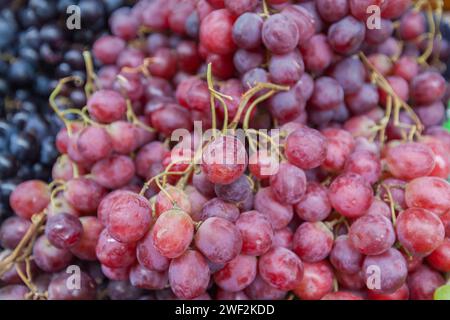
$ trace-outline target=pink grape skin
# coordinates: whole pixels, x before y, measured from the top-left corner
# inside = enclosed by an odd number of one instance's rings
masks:
[[[333,68],[331,72],[331,76],[338,82],[343,89],[345,95],[353,94],[359,91],[362,87],[367,73],[364,66],[360,60],[350,57],[351,58],[346,58],[338,62]]]
[[[48,300],[94,300],[96,297],[96,285],[93,279],[89,275],[82,271],[79,274],[79,279],[80,289],[72,289],[67,285],[70,281],[71,274],[63,272],[53,277],[48,287]]]
[[[408,278],[408,285],[410,292],[410,300],[433,300],[433,296],[436,289],[441,286],[445,284],[445,281],[441,274],[431,269],[424,265],[422,265],[419,269],[410,274]]]
[[[16,285],[9,285],[3,286],[0,290],[0,300],[26,300],[25,296],[29,291],[29,289],[24,285],[14,284]]]
[[[242,143],[234,137],[230,136],[220,136],[208,144],[203,152],[201,168],[208,178],[209,181],[216,184],[228,184],[237,180],[244,173],[247,163],[248,163],[246,151]]]
[[[301,55],[298,50],[294,50],[294,51],[279,55],[272,55],[269,64],[268,68],[271,79],[271,81],[278,84],[287,85],[293,85],[300,79],[304,72],[304,63]]]
[[[101,265],[101,270],[102,272],[108,279],[116,281],[125,281],[129,279],[130,267],[118,268],[111,268],[107,266],[103,265]]]
[[[185,299],[191,299],[206,293],[210,279],[210,273],[208,265],[205,258],[197,251],[193,250],[187,250],[184,254],[179,257],[172,260],[169,267],[169,282],[173,291],[178,298]]]
[[[216,217],[212,217],[204,221],[199,227],[195,236],[195,244],[198,250],[209,260],[215,263],[227,263],[236,257],[241,252],[243,240],[238,228],[228,220]]]
[[[88,110],[90,115],[96,120],[103,123],[109,123],[120,120],[125,116],[126,110],[126,102],[122,95],[112,90],[99,90],[94,93],[89,99],[87,103]]]
[[[165,212],[160,216],[159,216],[154,225],[152,233],[152,237],[154,245],[158,252],[164,257],[172,259],[181,256],[186,251],[193,239],[194,229],[193,222],[190,216],[186,212],[174,209]]]
[[[350,55],[356,52],[360,47],[365,37],[365,28],[364,24],[350,16],[347,17],[331,25],[328,31],[328,40],[333,50],[337,53],[345,55]]]
[[[374,198],[372,203],[369,209],[367,210],[366,215],[374,214],[374,215],[378,214],[390,219],[392,218],[392,214],[389,205],[385,202],[377,198]]]
[[[426,258],[426,260],[431,267],[436,270],[443,272],[449,272],[450,270],[450,240],[448,237],[444,239],[444,242],[429,255]]]
[[[444,226],[445,230],[446,237],[450,237],[450,210],[440,216],[440,218]]]
[[[368,183],[372,185],[380,179],[381,173],[381,162],[377,156],[371,152],[367,151],[357,151],[352,153],[347,160],[344,170],[346,172],[350,172],[358,174],[362,176]]]
[[[152,209],[150,203],[145,197],[129,191],[123,191],[112,200],[112,201],[108,218],[107,230],[111,237],[123,243],[133,243],[141,239],[149,230],[152,222],[151,219]]]
[[[287,293],[285,290],[280,290],[270,285],[258,274],[255,279],[244,291],[247,296],[251,299],[256,300],[283,300]]]
[[[333,234],[323,222],[303,222],[297,229],[293,238],[293,250],[304,262],[317,262],[326,258],[330,253],[332,249],[334,240],[333,239]]]
[[[250,173],[260,180],[266,179],[278,172],[279,166],[279,162],[275,155],[270,153],[265,150],[259,150],[250,155],[249,160],[249,165],[248,165]]]
[[[388,0],[382,11],[382,17],[388,19],[395,19],[400,17],[409,8],[411,4],[411,0]]]
[[[394,30],[394,26],[392,22],[392,21],[385,19],[381,19],[380,22],[380,28],[370,29],[366,29],[365,41],[370,44],[375,45],[382,43],[388,39],[392,34]]]
[[[349,4],[351,13],[354,17],[362,21],[367,21],[367,18],[370,14],[367,12],[367,8],[372,5],[376,5],[377,6],[383,11],[384,8],[388,7],[387,1],[379,0],[349,0]]]
[[[437,101],[429,105],[416,106],[415,111],[423,125],[426,127],[428,127],[441,124],[445,118],[445,109],[444,105],[441,101]]]
[[[261,65],[264,61],[264,57],[262,51],[249,51],[251,50],[238,49],[235,54],[233,58],[234,65],[239,74],[243,74],[250,70],[254,69]]]
[[[279,290],[293,290],[299,285],[303,277],[303,262],[291,251],[282,247],[272,248],[272,249],[260,257],[258,264],[260,274],[264,281]]]
[[[159,290],[163,289],[167,286],[168,282],[168,276],[167,272],[161,272],[150,270],[138,264],[136,264],[131,268],[129,276],[130,283],[135,287],[143,289],[152,290]]]
[[[332,292],[333,288],[333,271],[330,265],[326,260],[322,260],[322,261],[311,263],[306,262],[303,264],[304,268],[304,275],[302,280],[298,286],[292,291],[299,299],[304,300],[319,300],[327,294]]]
[[[287,226],[293,217],[293,207],[290,205],[283,204],[279,202],[276,199],[271,190],[271,188],[262,188],[256,193],[255,197],[254,208],[259,212],[267,216],[274,230],[278,230],[283,228]]]
[[[239,179],[229,184],[221,185],[223,184],[215,184],[215,192],[218,198],[219,198],[230,203],[234,203],[238,205],[246,200],[252,193],[251,186],[247,176],[242,175]]]
[[[234,223],[239,217],[240,212],[237,206],[231,203],[226,202],[218,198],[213,198],[204,204],[201,213],[201,220],[203,221],[209,218],[213,217],[217,217],[222,218]]]
[[[403,56],[396,62],[393,68],[393,73],[394,75],[402,77],[404,79],[409,82],[415,78],[418,74],[419,72],[419,66],[417,62],[413,57],[407,56]]]
[[[81,216],[80,221],[83,227],[83,232],[81,238],[78,242],[74,247],[70,248],[71,253],[78,258],[83,260],[94,261],[96,260],[96,246],[101,233],[103,229],[101,222],[97,218],[90,216],[82,217]]]
[[[213,11],[202,20],[200,28],[200,43],[210,52],[222,55],[231,54],[235,49],[235,45],[232,38],[232,30],[235,18],[226,8]]]
[[[315,32],[315,25],[317,21],[315,19],[310,12],[304,8],[300,6],[294,5],[286,5],[281,11],[282,14],[290,18],[294,21],[297,26],[299,33],[299,39],[298,43],[302,44],[309,40],[313,36]]]
[[[445,93],[446,87],[445,79],[438,73],[433,71],[427,71],[420,74],[413,79],[411,85],[411,89],[412,97],[417,105],[427,105],[442,99]]]
[[[374,256],[367,256],[364,260],[362,269],[366,284],[370,279],[371,275],[373,275],[373,271],[369,267],[377,266],[381,275],[380,282],[380,288],[378,289],[374,288],[373,291],[377,293],[391,293],[397,290],[405,283],[408,273],[406,262],[401,253],[397,249],[391,248],[382,254]]]
[[[266,216],[256,211],[249,211],[241,214],[236,222],[236,226],[239,230],[242,236],[243,243],[242,246],[242,254],[253,256],[259,256],[265,253],[271,248],[274,235],[272,227]]]
[[[52,245],[46,237],[45,235],[41,235],[36,241],[33,248],[33,254],[34,260],[37,266],[42,270],[46,272],[56,272],[61,270],[70,264],[73,257],[69,250],[65,249],[60,249]]]
[[[330,202],[328,198],[328,192],[327,188],[318,183],[314,182],[309,182],[307,186],[306,192],[302,199],[297,203],[294,207],[296,213],[299,218],[305,221],[312,222],[322,221],[326,219],[331,212],[331,207]]]
[[[299,39],[299,31],[297,26],[295,22],[289,17],[285,15],[281,14],[274,14],[264,21],[262,29],[262,40],[266,48],[275,54],[284,54],[290,52],[298,45]]]
[[[450,207],[450,184],[444,179],[436,177],[420,177],[411,181],[406,185],[405,192],[405,199],[407,206],[411,208],[414,207],[423,208],[431,211],[438,215],[441,215],[447,211]]]
[[[379,102],[379,95],[378,91],[374,85],[370,84],[364,84],[358,91],[353,94],[346,95],[345,100],[348,108],[353,114],[358,115],[363,114],[370,111],[374,109],[378,106]]]
[[[111,236],[105,228],[100,234],[96,248],[96,253],[97,257],[101,264],[114,268],[121,268],[129,266],[134,263],[135,259],[136,259],[135,252],[136,245],[133,243],[123,243],[119,242],[113,238]]]
[[[0,243],[1,247],[7,249],[11,249],[11,250],[15,249],[27,231],[31,226],[31,222],[28,220],[18,216],[11,216],[2,222],[0,229]]]
[[[295,85],[295,89],[296,93],[301,99],[305,101],[309,100],[313,93],[314,89],[314,81],[312,77],[308,73],[304,73],[299,80]]]
[[[288,227],[281,229],[274,232],[274,234],[272,242],[273,247],[283,247],[287,249],[292,250],[293,244],[293,233],[289,227]]]
[[[82,235],[83,229],[82,225],[79,219],[76,217],[67,213],[61,213],[47,218],[45,230],[45,234],[50,243],[56,247],[62,249],[68,249],[76,245],[80,240]]]
[[[272,192],[277,199],[282,203],[289,204],[294,204],[300,201],[306,191],[306,177],[303,171],[297,167],[289,163],[281,163],[278,172],[270,178],[270,183]]]
[[[193,186],[203,195],[208,198],[211,198],[215,196],[214,185],[214,184],[210,182],[207,178],[206,174],[202,171],[193,174],[192,181]]]
[[[279,92],[272,96],[269,101],[270,112],[272,116],[277,119],[282,123],[285,123],[299,116],[304,112],[305,106],[305,101],[301,100],[301,97],[298,96],[296,91],[293,87],[289,91]]]
[[[323,296],[321,300],[364,300],[361,296],[354,293],[342,291],[337,291],[335,292],[329,293],[324,296]]]
[[[369,184],[365,181],[363,177],[354,173],[344,173],[336,178],[331,184],[329,188],[329,197],[332,207],[341,214],[349,218],[356,218],[364,215],[371,205],[373,198],[373,191]]]
[[[403,211],[398,215],[395,228],[396,227],[397,238],[404,248],[414,255],[424,256],[432,252],[444,241],[445,235],[444,227],[438,216],[434,213],[425,209],[419,208],[410,208]]]
[[[110,35],[106,35],[101,37],[96,40],[93,46],[93,53],[96,58],[103,64],[114,64],[116,61],[118,56],[123,49],[125,49],[126,43],[123,39]]]
[[[102,186],[109,189],[116,189],[124,186],[128,184],[135,175],[135,168],[134,163],[129,157],[121,155],[114,155],[99,161],[92,167],[91,172],[93,176],[93,180]]]
[[[340,0],[336,1],[330,0],[316,0],[316,8],[323,20],[327,22],[332,22],[339,21],[347,15],[349,11],[349,6],[347,0]]]
[[[399,35],[402,40],[411,41],[413,40],[422,34],[426,32],[426,19],[422,12],[419,12],[411,10],[403,15],[400,20],[399,31]]]
[[[334,268],[339,271],[343,273],[352,274],[356,273],[360,271],[362,266],[364,256],[354,248],[351,244],[348,235],[342,235],[335,239],[334,245],[331,251],[330,256],[330,261]]]
[[[296,130],[288,135],[285,144],[285,153],[289,162],[302,169],[311,169],[320,166],[326,158],[327,150],[327,140],[318,130],[305,127]]]
[[[327,154],[326,158],[322,165],[322,167],[328,171],[340,171],[344,168],[346,160],[355,148],[355,141],[351,134],[345,130],[332,128],[327,128],[321,131],[321,132],[325,137],[328,141]]]
[[[321,34],[316,34],[311,37],[306,43],[302,44],[300,48],[301,50],[306,69],[310,72],[321,72],[328,68],[332,62],[333,56],[333,52],[329,44],[325,35]]]
[[[152,270],[161,272],[167,270],[169,266],[170,260],[159,253],[154,245],[153,240],[153,232],[151,229],[147,234],[137,245],[137,258],[138,262],[146,268]]]
[[[163,108],[158,109],[153,112],[150,116],[151,122],[153,126],[157,131],[162,133],[166,136],[170,136],[174,130],[179,129],[185,129],[190,130],[192,126],[190,115],[189,111],[174,103],[166,103]]]
[[[261,32],[263,23],[263,19],[258,14],[254,13],[247,12],[239,16],[236,20],[233,26],[233,30],[232,34],[233,40],[236,45],[241,48],[248,49],[254,49],[258,48],[261,44]]]
[[[31,219],[32,216],[40,212],[47,207],[50,201],[50,190],[47,184],[42,181],[38,180],[30,180],[20,183],[14,190],[10,196],[9,202],[11,207],[16,214],[21,217],[25,219]]]
[[[361,271],[353,274],[348,274],[337,271],[335,275],[338,282],[338,284],[341,288],[349,290],[362,290],[365,286],[366,285]]]
[[[388,250],[395,242],[395,232],[391,222],[385,217],[379,214],[371,215],[366,214],[355,221],[352,224],[349,231],[349,239],[352,246],[364,255],[376,255],[381,254]]]
[[[372,290],[368,290],[368,298],[371,300],[409,300],[409,290],[407,285],[403,284],[401,287],[392,293],[388,293],[386,294],[373,292]]]
[[[185,191],[188,196],[189,200],[191,204],[191,212],[190,214],[193,220],[197,222],[201,220],[201,216],[203,207],[208,201],[208,199],[201,194],[196,188],[190,185],[187,185]]]
[[[170,185],[165,186],[165,190],[171,198],[170,200],[164,191],[160,191],[157,196],[155,202],[155,214],[158,218],[161,214],[174,208],[174,203],[172,203],[172,199],[174,201],[176,206],[180,209],[186,213],[191,213],[191,204],[187,195],[182,189],[177,188]]]
[[[340,84],[334,79],[329,77],[324,76],[316,79],[315,84],[314,91],[312,96],[310,102],[317,110],[329,110],[337,108],[344,100],[344,91]]]
[[[60,180],[67,181],[73,178],[74,167],[75,163],[66,155],[65,154],[58,157],[58,158],[54,164],[52,170],[52,179],[55,180]],[[78,167],[79,173],[81,175],[85,174],[85,171],[83,167]]]
[[[105,129],[99,127],[95,127],[91,126],[85,128],[79,133],[77,141],[77,147],[80,154],[86,161],[92,161],[94,162],[103,159],[107,157],[111,154],[112,148],[112,142],[110,137]]]
[[[127,280],[125,281],[109,281],[108,286],[107,284],[106,290],[108,297],[112,300],[134,300],[139,298],[142,293],[142,289],[132,286],[130,282]]]
[[[101,186],[91,179],[83,177],[79,177],[71,180],[66,183],[66,190],[65,188],[64,196],[69,204],[77,210],[83,213],[92,213],[96,211],[100,202],[106,193],[106,189]]]
[[[381,188],[380,193],[380,198],[383,199],[388,199],[387,190],[386,192],[385,187],[387,187],[390,191],[392,195],[395,205],[402,209],[406,209],[407,208],[405,200],[405,192],[406,182],[402,180],[393,178],[389,178],[384,180],[382,186],[386,186]]]
[[[222,289],[231,292],[238,292],[244,289],[251,284],[254,280],[256,276],[257,272],[257,258],[253,256],[249,256],[240,254],[235,258],[227,263],[221,270],[217,271],[214,275],[214,280],[217,285]]]
[[[147,144],[140,149],[136,156],[135,161],[136,171],[139,176],[146,179],[150,179],[152,176],[152,170],[162,166],[162,162],[166,153],[169,152],[162,142],[155,141]]]
[[[115,121],[110,124],[107,130],[109,135],[111,139],[113,148],[116,153],[127,155],[134,151],[138,146],[138,132],[133,124],[125,121]]]
[[[219,288],[217,291],[215,299],[218,300],[249,300],[249,298],[243,291],[235,292],[230,292],[223,290]]]

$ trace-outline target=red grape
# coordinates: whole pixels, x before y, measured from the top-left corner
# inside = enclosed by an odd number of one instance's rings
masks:
[[[135,252],[136,245],[133,243],[122,243],[116,240],[110,235],[105,228],[100,234],[96,248],[96,253],[97,257],[101,264],[114,268],[120,268],[129,266],[134,263],[135,259],[136,259]]]
[[[109,90],[99,90],[94,93],[88,100],[87,105],[89,113],[94,119],[103,123],[111,123],[115,121],[121,120],[125,116],[126,110],[126,102],[122,95],[115,91]]]
[[[281,204],[283,203],[278,202],[270,188],[262,188],[255,194],[255,201],[254,208],[259,212],[267,216],[274,230],[278,230],[283,228],[287,226],[293,217],[293,209],[291,205]]]
[[[405,192],[405,199],[407,206],[411,208],[414,207],[423,208],[431,211],[439,215],[445,213],[450,207],[450,184],[444,179],[436,177],[420,177],[411,181],[406,185]]]
[[[333,234],[323,222],[303,222],[297,229],[293,238],[293,250],[304,262],[317,262],[326,258],[332,250],[333,242]]]
[[[25,219],[29,219],[35,214],[40,212],[46,208],[50,201],[50,190],[47,184],[42,181],[36,180],[28,180],[30,181],[23,182],[18,185],[11,194],[9,202],[11,207],[17,215]]]
[[[51,244],[58,248],[63,249],[67,249],[72,247],[76,245],[80,240],[82,236],[83,228],[80,220],[76,217],[67,213],[61,213],[47,218],[45,230],[45,234]]]
[[[101,222],[97,218],[90,216],[86,217],[81,217],[80,221],[83,227],[83,232],[81,238],[74,247],[70,248],[70,252],[78,258],[83,260],[96,261],[96,247],[100,234],[103,229]]]
[[[298,203],[306,192],[306,177],[303,171],[297,167],[288,163],[281,163],[278,172],[274,175],[270,177],[271,190],[273,194],[281,203],[292,204]]]
[[[335,239],[334,245],[330,254],[330,261],[335,268],[339,271],[343,273],[350,274],[358,273],[361,269],[364,256],[357,250],[352,246],[348,236],[346,235],[342,235]]]
[[[254,280],[256,276],[257,272],[257,261],[256,257],[243,255],[238,255],[237,257],[227,263],[221,270],[217,271],[214,275],[214,280],[217,285],[224,290],[231,292],[238,292],[244,289],[251,284]]]
[[[433,296],[436,289],[441,286],[445,284],[443,277],[437,272],[425,266],[421,266],[418,270],[410,274],[408,278],[408,285],[410,292],[410,299],[415,300],[433,300]]]
[[[151,270],[160,271],[164,271],[168,269],[169,265],[169,259],[161,255],[157,250],[154,244],[153,239],[153,229],[147,233],[147,235],[137,244],[137,258],[138,262],[146,268]]]
[[[236,222],[236,226],[239,230],[242,236],[242,253],[246,255],[257,256],[264,254],[266,252],[271,248],[274,235],[271,224],[264,215],[256,211],[243,212]]]
[[[333,286],[333,271],[329,263],[324,260],[319,262],[311,263],[305,262],[303,266],[304,266],[304,275],[302,280],[298,286],[293,290],[294,294],[301,300],[319,300],[327,294],[332,292]]]
[[[299,31],[297,26],[293,19],[283,14],[274,14],[264,21],[262,29],[262,40],[266,48],[272,52],[276,54],[284,54],[293,51],[298,44],[299,40]]]

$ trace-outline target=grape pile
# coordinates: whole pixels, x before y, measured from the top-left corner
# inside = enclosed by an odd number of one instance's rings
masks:
[[[106,1],[94,0],[68,1],[64,0],[24,0],[19,8],[13,2],[0,11],[0,181],[0,214],[1,220],[12,214],[9,205],[9,195],[16,185],[25,180],[32,179],[40,179],[46,181],[51,177],[51,168],[58,155],[54,138],[61,127],[61,123],[48,106],[48,97],[60,77],[75,74],[85,79],[84,64],[82,52],[85,47],[89,47],[98,36],[106,29],[108,13],[123,4],[122,0],[110,0]],[[75,107],[80,108],[85,105],[85,96],[83,90],[67,87],[58,104],[66,106],[68,101]],[[71,30],[66,27],[66,21],[69,16],[66,12],[69,5],[78,5],[80,9],[81,30]]]
[[[141,0],[132,7],[122,7],[113,12],[109,20],[110,34],[98,37],[91,49],[100,66],[96,71],[87,53],[85,80],[73,73],[62,78],[50,96],[50,106],[66,126],[57,133],[56,146],[61,154],[53,166],[51,184],[36,179],[19,184],[12,193],[9,201],[15,214],[0,226],[0,243],[4,250],[0,262],[0,299],[140,299],[144,300],[189,299],[268,300],[272,299],[331,300],[416,300],[449,299],[448,275],[450,264],[450,135],[442,126],[449,89],[441,72],[450,53],[450,44],[441,38],[439,26],[443,3],[405,0],[322,0],[294,2],[283,0]],[[87,100],[83,108],[62,108],[57,102],[67,86],[80,88],[83,82]],[[81,267],[80,289],[69,289],[67,267]],[[382,11],[378,29],[369,28],[367,9],[374,4]],[[199,135],[198,121],[209,135]]]

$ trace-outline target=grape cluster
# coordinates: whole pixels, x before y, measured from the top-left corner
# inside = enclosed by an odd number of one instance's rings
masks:
[[[67,1],[62,0],[24,0],[19,8],[15,3],[10,3],[0,11],[0,154],[1,204],[0,211],[2,219],[10,215],[9,196],[18,183],[30,179],[48,180],[51,175],[51,168],[57,156],[54,139],[62,124],[48,106],[48,98],[59,78],[69,75],[77,75],[85,79],[84,64],[82,52],[85,46],[89,46],[98,35],[106,29],[108,13],[123,4],[122,0],[110,0],[106,1],[94,0]],[[86,102],[83,90],[67,87],[59,101],[59,105],[68,105],[67,101],[75,107],[82,108]],[[81,30],[67,28],[66,21],[69,16],[66,11],[70,5],[78,5],[80,13]]]
[[[99,36],[91,50],[100,67],[95,71],[89,58],[85,80],[72,73],[61,79],[49,98],[53,110],[66,126],[57,133],[56,146],[61,154],[53,166],[51,184],[36,179],[19,184],[9,199],[15,214],[0,226],[0,244],[4,249],[0,263],[0,278],[5,284],[0,291],[0,298],[65,299],[225,299],[234,300],[259,299],[344,300],[449,299],[445,276],[450,270],[450,134],[442,128],[448,86],[440,71],[450,52],[449,44],[439,37],[439,10],[433,17],[430,3],[401,0],[323,0],[294,2],[283,0],[189,0],[185,1],[141,0],[132,7],[122,7],[113,12],[109,20],[111,34]],[[63,108],[56,102],[67,86],[78,86],[84,81],[86,108]],[[65,269],[71,265],[81,266],[81,290],[67,289]],[[367,28],[367,9],[371,4],[380,6],[382,18],[378,29]],[[216,129],[204,140],[194,129],[194,121],[201,121],[202,129]],[[185,130],[181,140],[170,139],[180,128]]]

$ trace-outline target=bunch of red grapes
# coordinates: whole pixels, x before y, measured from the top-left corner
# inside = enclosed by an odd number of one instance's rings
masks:
[[[431,299],[445,284],[450,265],[450,134],[442,128],[448,86],[439,71],[450,54],[450,46],[439,34],[441,0],[434,1],[438,10],[433,13],[429,2],[404,0],[326,0],[304,1],[270,0],[141,0],[131,8],[119,8],[110,18],[111,35],[99,37],[91,51],[102,66],[96,72],[88,62],[87,106],[81,110],[53,108],[67,126],[58,134],[56,145],[61,154],[53,168],[53,182],[49,184],[35,180],[21,183],[12,194],[9,202],[17,215],[6,220],[0,228],[0,243],[4,250],[0,261],[1,299],[245,299],[358,300]],[[71,273],[65,271],[72,265],[80,267],[80,288],[66,286]],[[194,121],[201,121],[203,129],[218,129],[209,139],[202,140],[193,131]],[[377,28],[370,28],[368,8],[375,5],[382,17]],[[170,135],[179,128],[193,133],[174,143]],[[52,95],[51,102],[68,83],[79,79],[71,77],[63,79]],[[244,131],[244,140],[232,134],[237,127]]]

